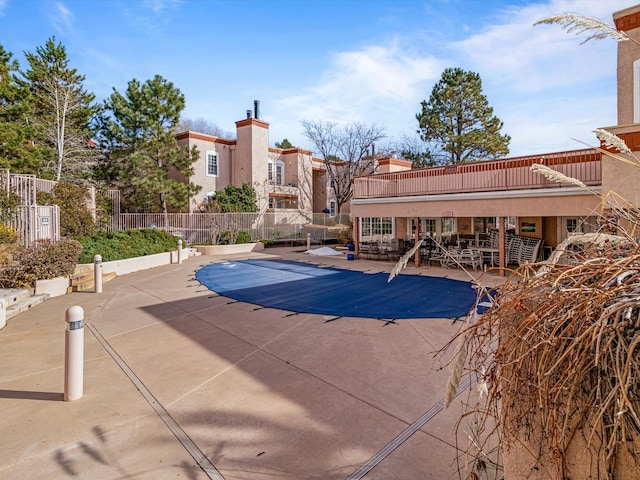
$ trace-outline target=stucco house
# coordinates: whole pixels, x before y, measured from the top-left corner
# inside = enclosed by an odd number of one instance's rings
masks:
[[[228,185],[240,186],[244,183],[249,183],[256,191],[259,211],[275,211],[293,216],[299,215],[310,220],[314,211],[321,211],[326,205],[326,189],[322,189],[325,172],[313,158],[311,152],[300,148],[280,149],[269,146],[269,124],[257,118],[259,102],[255,101],[254,111],[247,110],[247,118],[236,122],[236,139],[226,139],[191,131],[181,132],[176,135],[179,146],[197,147],[200,156],[194,166],[195,172],[189,181],[202,187],[201,191],[190,200],[189,212],[197,211],[199,207]]]
[[[517,235],[543,240],[547,250],[556,246],[570,233],[576,231],[589,232],[601,228],[600,196],[614,192],[636,206],[640,206],[639,191],[637,187],[638,166],[628,165],[608,155],[603,144],[600,149],[587,149],[413,170],[401,167],[396,171],[355,178],[354,195],[351,204],[355,238],[360,242],[375,241],[385,242],[394,238],[411,239],[430,234],[441,237],[449,233],[472,235],[499,228],[501,223],[515,230]],[[635,155],[640,155],[640,47],[632,41],[618,43],[618,124],[604,129],[622,138]],[[612,14],[616,27],[635,39],[640,40],[640,5]],[[546,165],[586,184],[592,192],[570,184],[553,183],[529,169],[533,163]]]

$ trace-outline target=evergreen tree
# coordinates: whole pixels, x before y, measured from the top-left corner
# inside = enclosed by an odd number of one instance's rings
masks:
[[[104,103],[99,130],[99,142],[107,151],[107,155],[100,169],[100,176],[120,188],[124,210],[166,212],[170,209],[184,210],[188,207],[190,197],[202,188],[187,181],[193,173],[193,163],[199,158],[195,146],[191,151],[181,148],[177,143],[174,130],[180,119],[180,114],[185,105],[184,95],[160,74],[142,84],[136,79],[131,80],[124,95],[115,90]]]
[[[248,183],[243,183],[241,187],[237,187],[231,184],[227,185],[223,191],[218,191],[212,201],[208,203],[204,206],[203,211],[219,213],[252,212],[257,212],[258,208],[256,200],[257,197],[255,189]]]
[[[29,122],[30,104],[29,91],[18,84],[16,74],[19,70],[18,62],[12,59],[12,54],[8,52],[0,44],[0,168],[7,168],[16,173],[24,173],[35,174],[41,166],[44,152],[31,141],[35,135],[33,124]]]
[[[510,136],[499,134],[504,123],[493,115],[493,111],[482,91],[481,79],[477,73],[464,71],[458,68],[448,68],[443,73],[441,79],[435,86],[428,101],[422,101],[422,111],[416,115],[419,125],[419,132],[423,140],[432,146],[429,152],[430,157],[440,163],[456,164],[471,161],[497,158],[509,154]]]
[[[285,138],[280,142],[276,142],[275,144],[276,148],[283,149],[283,150],[295,148],[293,144],[286,138]]]
[[[32,97],[31,119],[37,130],[37,136],[34,140],[51,149],[49,160],[44,168],[43,176],[50,176],[59,181],[63,179],[76,181],[80,178],[86,178],[91,170],[96,154],[92,147],[90,125],[96,109],[92,104],[95,96],[84,89],[83,84],[85,77],[77,73],[76,69],[70,68],[65,47],[53,37],[46,41],[45,45],[37,48],[35,53],[25,51],[25,56],[29,64],[29,69],[22,74],[24,78],[22,85],[29,90]]]

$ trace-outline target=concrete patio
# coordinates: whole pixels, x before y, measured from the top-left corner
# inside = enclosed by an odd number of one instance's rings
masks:
[[[12,319],[0,333],[0,477],[37,479],[68,478],[114,479],[204,478],[245,479],[438,479],[457,478],[454,429],[463,401],[475,401],[475,388],[463,392],[449,409],[439,410],[448,374],[447,356],[434,356],[460,328],[449,319],[399,320],[395,324],[369,319],[297,314],[233,301],[207,290],[194,279],[194,272],[203,265],[232,258],[283,258],[374,272],[390,270],[394,263],[305,255],[300,247],[267,249],[263,253],[191,257],[181,265],[169,265],[121,276],[104,285],[103,294],[75,293],[49,300]],[[65,313],[72,304],[83,307],[85,314],[84,397],[73,402],[63,402]],[[443,270],[438,267],[408,267],[404,273],[469,279],[460,269]],[[504,279],[487,273],[481,283],[494,287]]]

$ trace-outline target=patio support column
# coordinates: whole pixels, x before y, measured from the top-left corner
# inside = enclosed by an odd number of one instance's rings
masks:
[[[414,237],[415,244],[419,243],[420,237],[420,219],[419,217],[415,217],[415,221],[416,227]],[[414,263],[416,267],[420,267],[420,249],[417,249],[414,255]]]
[[[505,242],[507,223],[507,217],[500,217],[499,233],[499,274],[504,276],[506,272],[505,268],[506,266],[506,242]]]
[[[352,240],[354,244],[354,252],[355,258],[359,258],[359,246],[360,242],[359,233],[359,217],[353,217],[352,222],[353,237]]]

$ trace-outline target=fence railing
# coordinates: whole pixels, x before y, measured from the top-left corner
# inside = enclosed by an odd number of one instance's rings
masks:
[[[447,193],[464,193],[484,191],[497,191],[542,188],[560,188],[563,184],[553,182],[538,174],[531,171],[531,166],[535,163],[545,165],[570,177],[578,179],[587,185],[599,185],[601,181],[601,153],[594,149],[584,149],[540,156],[532,156],[419,169],[354,178],[354,198],[370,198],[427,195]]]
[[[56,241],[60,239],[60,215],[58,206],[37,206],[37,191],[51,192],[57,182],[38,178],[34,175],[28,174],[13,174],[7,169],[0,169],[0,188],[7,192],[11,191],[18,197],[20,204],[15,214],[9,223],[19,236],[21,244],[27,246],[37,241],[46,240]]]
[[[112,227],[117,224],[117,230],[148,228],[159,228],[183,239],[188,244],[224,242],[240,232],[244,232],[250,236],[252,241],[281,242],[305,242],[308,236],[315,242],[326,242],[337,239],[345,229],[344,226],[309,223],[307,218],[296,210],[283,210],[277,212],[255,213],[120,213],[117,221],[112,222]]]
[[[17,211],[11,222],[11,226],[19,235],[21,244],[27,246],[39,241],[47,240],[54,241],[60,240],[60,211],[57,205],[48,206],[22,205],[17,208]]]

